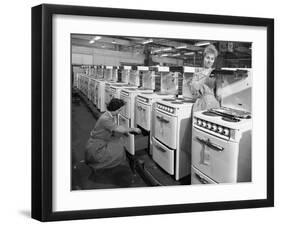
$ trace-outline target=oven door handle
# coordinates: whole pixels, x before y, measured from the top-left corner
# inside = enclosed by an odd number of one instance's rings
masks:
[[[161,123],[163,119],[164,118],[157,115],[156,117]]]
[[[216,151],[221,152],[225,149],[224,148],[211,142],[210,139],[205,140],[198,137],[195,138],[201,143],[208,146],[210,148]]]
[[[155,144],[155,147],[160,151],[164,153],[167,151],[161,147],[160,146]]]
[[[196,178],[203,184],[209,184],[208,181],[197,174],[195,173]]]
[[[198,137],[196,137],[196,140],[205,145],[207,145],[207,141],[205,141],[205,140]]]
[[[163,118],[163,116],[159,117],[161,116],[156,116],[156,118],[160,121],[165,123],[169,123],[171,121],[168,120]]]
[[[169,123],[170,121],[166,119],[163,118],[162,121],[165,123]]]
[[[221,152],[225,149],[224,148],[211,142],[210,141],[208,138],[207,146],[216,151]]]

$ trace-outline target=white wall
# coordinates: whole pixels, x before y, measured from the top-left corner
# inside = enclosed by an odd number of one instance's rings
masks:
[[[72,46],[72,64],[82,64],[105,65],[120,66],[122,63],[126,65],[126,63],[132,64],[143,65],[144,63],[145,56],[142,54],[134,54],[130,52],[113,51],[104,49],[93,48],[78,46],[73,45],[75,46]],[[164,57],[157,57],[153,56],[152,59],[154,62],[172,64],[176,66],[180,66],[184,65],[182,60]]]
[[[42,3],[65,4],[108,7],[131,8],[136,8],[150,10],[177,11],[195,13],[208,13],[212,14],[263,17],[275,17],[275,23],[275,96],[275,137],[275,166],[276,208],[268,208],[205,212],[135,217],[112,218],[106,219],[59,222],[53,223],[50,225],[121,225],[125,226],[150,225],[197,225],[217,226],[222,225],[234,226],[241,225],[277,225],[280,220],[281,204],[280,194],[281,166],[279,162],[281,158],[281,129],[281,108],[280,104],[281,90],[279,86],[281,82],[280,50],[281,30],[281,20],[280,7],[277,1],[270,0],[257,2],[240,0],[233,1],[215,0],[211,1],[203,0],[199,2],[182,0],[166,1],[155,1],[147,0],[137,1],[121,0],[117,1],[111,0],[55,0],[42,1],[34,0],[24,1],[18,0],[16,1],[3,1],[1,15],[1,52],[2,74],[1,99],[1,157],[0,172],[1,184],[0,189],[1,211],[1,225],[43,225],[29,218],[30,212],[30,195],[31,181],[30,177],[31,167],[31,94],[31,62],[31,11],[30,7]]]
[[[142,54],[134,54],[130,52],[113,51],[104,49],[92,48],[77,46],[73,46],[72,49],[73,52],[72,57],[72,64],[84,64],[103,65],[107,65],[118,66],[125,63],[132,64],[143,65],[144,61],[144,55]]]
[[[162,66],[164,62],[165,63],[171,64],[175,66],[183,66],[183,60],[176,59],[165,57],[160,57],[152,56],[152,60],[155,62],[162,63]]]

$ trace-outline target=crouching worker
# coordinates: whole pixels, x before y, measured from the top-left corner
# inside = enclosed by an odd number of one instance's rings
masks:
[[[102,170],[109,171],[113,168],[122,165],[128,165],[126,158],[125,150],[121,140],[121,136],[128,136],[128,133],[141,133],[141,130],[137,128],[126,128],[117,124],[114,120],[114,117],[118,115],[125,104],[123,100],[119,99],[113,98],[109,103],[107,107],[107,111],[101,115],[96,124],[93,130],[91,131],[89,139],[86,146],[85,158],[85,162],[94,170],[94,172]]]

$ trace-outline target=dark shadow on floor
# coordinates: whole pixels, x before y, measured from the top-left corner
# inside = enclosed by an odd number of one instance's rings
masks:
[[[31,216],[31,211],[29,210],[21,210],[20,209],[19,214],[25,217],[30,218]]]

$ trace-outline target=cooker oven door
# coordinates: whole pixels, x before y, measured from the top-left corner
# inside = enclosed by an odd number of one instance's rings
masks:
[[[192,165],[205,175],[213,180],[218,183],[235,183],[237,179],[238,151],[238,144],[231,141],[225,140],[202,131],[194,127],[193,126],[192,137]]]
[[[99,102],[99,91],[100,87],[98,86],[100,86],[99,82],[96,86],[95,95],[96,93],[95,99],[97,108],[100,109]]]
[[[120,90],[116,89],[114,93],[112,93],[112,98],[118,98],[119,100],[120,96]]]
[[[110,101],[110,89],[106,88],[105,91],[105,105],[107,106]]]
[[[114,96],[114,94],[111,90],[109,93],[109,101],[108,104]]]
[[[168,173],[171,175],[174,175],[174,150],[170,149],[164,145],[162,144],[154,138],[152,138],[152,157],[155,162],[163,169]]]
[[[192,185],[197,184],[217,184],[217,183],[213,181],[213,180],[209,178],[201,172],[194,167],[192,167],[191,172],[191,183]]]
[[[90,87],[90,99],[93,103],[94,97],[94,84],[91,80]]]
[[[135,142],[134,135],[130,134],[126,135],[128,136],[122,136],[122,138],[121,139],[126,150],[128,152],[132,155],[136,154],[135,153],[135,145],[134,140]],[[129,119],[126,118],[120,114],[118,116],[118,123],[120,126],[124,126],[125,128],[129,128]]]
[[[156,110],[154,116],[155,131],[154,132],[157,139],[172,149],[176,149],[177,147],[177,117],[169,115],[158,110]]]
[[[99,84],[97,92],[97,107],[100,111],[101,107],[101,85]]]
[[[127,118],[128,119],[130,119],[131,115],[130,112],[131,108],[131,104],[130,97],[128,96],[122,95],[121,93],[120,98],[121,99],[123,100],[125,104],[121,109],[121,114]]]
[[[86,80],[88,81],[87,84],[87,96],[89,100],[90,98],[90,79]]]
[[[150,131],[151,117],[151,106],[138,102],[136,104],[136,124],[138,125],[147,131]]]
[[[94,89],[94,104],[97,105],[97,98],[98,86],[97,82],[95,82]]]
[[[100,90],[100,111],[103,112],[107,109],[106,108],[105,101],[104,102],[105,98],[105,90],[104,83]]]

